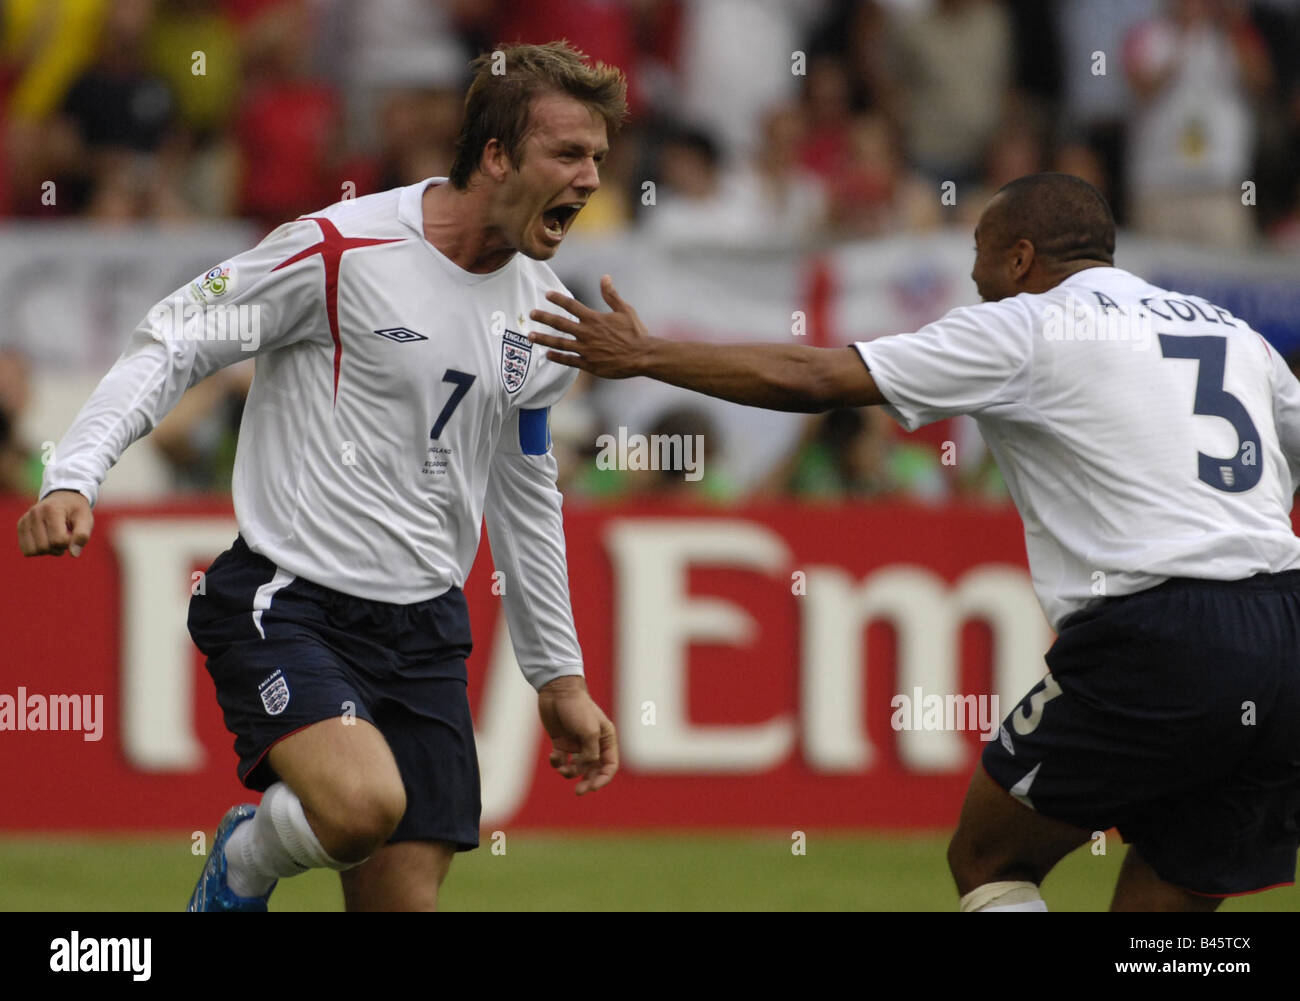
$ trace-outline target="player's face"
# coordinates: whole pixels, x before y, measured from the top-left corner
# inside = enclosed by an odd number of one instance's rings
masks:
[[[1001,247],[1002,240],[999,232],[989,224],[990,210],[986,208],[976,227],[974,235],[976,255],[971,277],[983,302],[996,301],[1017,294],[1006,271],[1006,248]]]
[[[572,97],[550,93],[534,100],[531,127],[523,143],[519,168],[510,170],[500,191],[501,224],[516,249],[533,259],[551,259],[582,207],[599,187],[598,168],[609,151],[603,117]]]

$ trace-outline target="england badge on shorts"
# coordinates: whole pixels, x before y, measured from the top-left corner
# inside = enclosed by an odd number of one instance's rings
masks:
[[[267,713],[273,716],[278,715],[284,711],[290,701],[290,693],[287,682],[280,669],[278,669],[259,685],[259,691],[263,705]]]
[[[523,335],[507,329],[503,334],[501,361],[501,373],[504,385],[508,393],[514,394],[523,386],[531,358],[532,343]]]

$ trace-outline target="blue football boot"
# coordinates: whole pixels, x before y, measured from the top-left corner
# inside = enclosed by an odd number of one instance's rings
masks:
[[[268,900],[275,883],[262,897],[240,897],[228,887],[225,848],[230,836],[238,825],[253,818],[256,808],[251,804],[241,804],[229,809],[220,822],[206,863],[187,907],[187,912],[268,912]]]

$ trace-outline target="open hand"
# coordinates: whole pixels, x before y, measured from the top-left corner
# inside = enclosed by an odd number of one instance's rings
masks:
[[[580,676],[563,676],[543,686],[539,692],[539,713],[544,727],[552,739],[550,763],[565,779],[581,777],[575,791],[579,795],[602,788],[612,780],[619,764],[616,732],[612,723],[589,696],[584,679]]]
[[[529,317],[569,336],[546,333],[532,333],[529,340],[552,349],[547,352],[548,359],[567,366],[578,368],[604,378],[619,379],[641,374],[639,363],[653,341],[634,309],[617,295],[610,275],[601,279],[601,293],[612,312],[600,313],[559,292],[548,292],[547,299],[579,318],[576,322],[566,317],[534,309]]]

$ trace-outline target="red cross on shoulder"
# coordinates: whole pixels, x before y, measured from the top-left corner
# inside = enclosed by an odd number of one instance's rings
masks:
[[[321,230],[322,238],[319,242],[299,252],[272,269],[276,271],[319,254],[323,260],[325,271],[325,296],[327,315],[334,346],[334,399],[336,403],[341,362],[342,348],[338,319],[338,285],[341,257],[346,250],[395,242],[401,242],[401,238],[385,239],[344,237],[330,220],[316,217],[301,220],[315,222]]]

